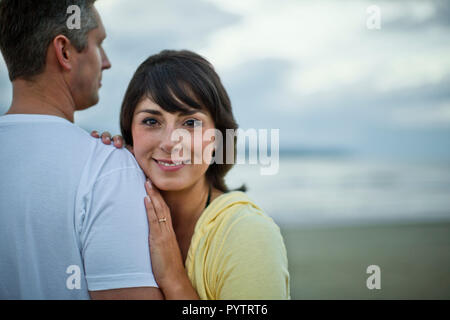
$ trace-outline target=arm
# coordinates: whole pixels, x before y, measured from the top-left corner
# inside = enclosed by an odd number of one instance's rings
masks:
[[[89,292],[91,299],[96,300],[163,300],[164,298],[162,294],[160,289],[153,287],[138,287],[134,288],[127,288],[106,290],[94,291]]]
[[[181,254],[172,223],[170,211],[162,197],[157,189],[151,186],[151,184],[148,180],[146,184],[146,189],[148,196],[145,197],[145,204],[147,212],[147,217],[150,229],[149,243],[152,260],[152,268],[157,282],[167,300],[175,299],[178,300],[199,300],[199,296],[193,287],[188,277],[182,261]],[[160,220],[165,218],[165,221]]]
[[[146,219],[145,208],[142,202],[142,198],[145,194],[145,190],[142,185],[145,180],[143,173],[136,167],[132,167],[132,162],[123,162],[132,157],[123,151],[115,151],[110,161],[111,166],[105,165],[106,171],[95,182],[90,192],[84,197],[88,200],[85,205],[86,212],[79,221],[83,224],[80,231],[80,242],[88,290],[92,299],[163,299],[162,294],[153,276],[148,243],[148,227]],[[121,162],[122,169],[116,169],[116,161]]]
[[[167,206],[164,200],[156,188],[152,188],[150,183],[146,184],[146,191],[153,201],[146,197],[144,201],[147,212],[147,216],[149,227],[149,244],[151,255],[152,267],[156,280],[166,299],[171,300],[198,300],[199,296],[193,287],[188,277],[184,267],[180,251],[171,220],[170,210]],[[115,147],[120,148],[123,146],[123,138],[119,135],[114,136],[111,140],[110,132],[102,132],[101,139],[104,144],[109,144],[113,139]],[[97,132],[93,131],[90,135],[96,138],[100,138]],[[159,222],[159,217],[166,217],[167,220],[163,223]],[[126,146],[129,151],[133,153],[132,147]],[[109,292],[105,294],[113,294]]]

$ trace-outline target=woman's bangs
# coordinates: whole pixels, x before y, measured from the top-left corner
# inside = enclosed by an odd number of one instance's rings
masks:
[[[207,109],[199,103],[194,88],[192,88],[190,84],[193,79],[184,79],[178,74],[170,72],[161,68],[155,68],[148,75],[146,86],[147,89],[146,96],[163,109],[168,112],[173,113],[177,112],[186,113],[192,109]]]

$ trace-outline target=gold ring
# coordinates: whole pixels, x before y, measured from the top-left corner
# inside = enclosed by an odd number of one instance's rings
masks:
[[[167,219],[165,217],[163,218],[158,219],[158,221],[159,223],[164,222],[166,222]]]

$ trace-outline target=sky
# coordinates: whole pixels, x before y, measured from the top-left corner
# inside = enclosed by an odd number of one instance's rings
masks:
[[[113,67],[104,72],[99,105],[75,114],[75,123],[87,130],[107,130],[114,134],[120,133],[119,124],[120,105],[128,83],[139,64],[149,56],[165,49],[189,49],[202,55],[213,64],[230,96],[235,116],[241,129],[280,129],[280,149],[325,148],[342,149],[370,156],[399,156],[407,158],[425,158],[450,159],[450,1],[359,1],[242,0],[173,0],[157,1],[135,0],[99,0],[96,5],[101,15],[108,35],[104,47]],[[11,87],[3,61],[0,57],[0,115],[7,111],[11,100]],[[374,17],[369,7],[375,5],[379,13],[379,29],[368,28],[368,24]]]

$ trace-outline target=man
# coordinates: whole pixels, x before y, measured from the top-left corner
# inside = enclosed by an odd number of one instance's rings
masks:
[[[148,228],[144,204],[145,190],[145,177],[135,160],[128,151],[103,144],[73,124],[74,112],[88,108],[98,102],[98,92],[101,85],[102,71],[112,67],[101,45],[106,36],[101,19],[93,4],[95,0],[0,0],[0,45],[13,87],[13,99],[7,114],[0,118],[0,280],[0,299],[163,299],[152,274],[148,243]],[[75,4],[81,11],[80,29],[69,30],[66,23],[68,8]]]

